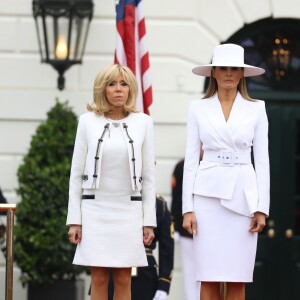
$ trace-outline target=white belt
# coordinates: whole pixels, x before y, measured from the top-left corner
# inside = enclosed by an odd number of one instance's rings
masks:
[[[218,151],[214,150],[205,150],[203,156],[203,160],[208,161],[220,163],[223,166],[233,166],[237,164],[251,164],[251,152],[249,151],[242,152],[238,152],[227,150]]]

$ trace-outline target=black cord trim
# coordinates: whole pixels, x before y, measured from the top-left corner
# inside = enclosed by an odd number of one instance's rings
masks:
[[[107,130],[109,130],[110,123],[106,123],[106,126],[105,124],[104,129],[101,136],[98,140],[98,141],[95,157],[94,172],[93,176],[94,178],[94,182],[97,177],[97,171],[99,159],[99,152],[102,141],[103,143],[103,138]]]
[[[136,175],[135,160],[135,156],[133,143],[134,143],[133,139],[129,136],[128,129],[128,127],[126,123],[123,123],[123,128],[125,129],[127,136],[129,140],[129,142],[131,145],[132,155],[132,159],[131,159],[133,166],[133,177],[135,188],[137,189]]]

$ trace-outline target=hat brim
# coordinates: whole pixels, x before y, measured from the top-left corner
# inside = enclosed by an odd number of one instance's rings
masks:
[[[262,68],[249,65],[245,64],[241,64],[243,65],[232,65],[228,67],[240,67],[244,68],[244,77],[248,77],[261,75],[265,73],[265,70]],[[216,65],[211,64],[207,65],[203,65],[192,69],[192,72],[197,75],[209,77],[211,76],[211,71],[212,67],[219,67],[222,65]]]

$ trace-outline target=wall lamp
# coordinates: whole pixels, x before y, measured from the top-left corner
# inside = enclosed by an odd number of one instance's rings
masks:
[[[65,80],[64,75],[65,71],[75,64],[81,64],[85,48],[89,27],[93,14],[93,0],[32,0],[33,14],[35,21],[38,39],[39,49],[42,63],[48,63],[59,73],[58,82],[58,89],[63,91],[65,84]]]

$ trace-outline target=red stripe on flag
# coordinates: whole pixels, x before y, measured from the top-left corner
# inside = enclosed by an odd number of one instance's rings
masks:
[[[150,67],[149,57],[149,53],[147,52],[141,59],[141,73],[144,74]]]
[[[123,41],[124,41],[125,35],[125,24],[124,20],[120,20],[119,23],[118,21],[116,25],[117,29],[117,30]]]
[[[152,87],[149,87],[143,94],[144,110],[145,113],[148,114],[149,114],[149,110],[148,108],[152,103]]]
[[[146,34],[145,19],[144,17],[142,20],[141,19],[138,25],[139,35],[139,40],[141,40],[143,36],[144,37]]]
[[[131,5],[125,5],[125,36],[123,40],[127,61],[127,66],[132,70],[134,74],[136,74],[135,49],[135,6]]]

